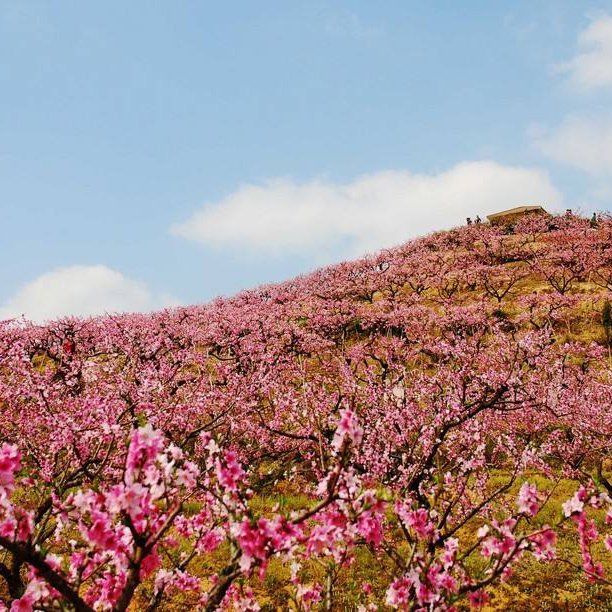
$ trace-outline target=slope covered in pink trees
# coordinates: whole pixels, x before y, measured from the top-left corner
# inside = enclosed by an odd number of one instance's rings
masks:
[[[610,480],[612,369],[601,312],[612,291],[612,220],[601,217],[596,228],[578,216],[526,220],[509,235],[500,227],[475,225],[431,235],[357,261],[335,265],[281,284],[262,287],[201,307],[182,308],[155,314],[61,320],[42,326],[12,320],[0,323],[0,610],[237,609],[354,609],[447,610],[485,606],[493,588],[529,558],[540,563],[578,564],[585,580],[609,586],[612,578],[605,570],[612,547],[612,484]],[[557,512],[546,512],[559,482],[571,482],[571,492]],[[264,585],[272,563],[283,585],[270,595]],[[557,551],[557,538],[575,533],[575,551]],[[302,504],[284,505],[279,490],[299,493]]]

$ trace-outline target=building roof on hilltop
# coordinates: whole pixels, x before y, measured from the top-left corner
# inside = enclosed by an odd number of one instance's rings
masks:
[[[519,214],[525,212],[537,211],[546,212],[542,206],[538,205],[531,205],[527,206],[521,206],[491,214],[486,216],[490,220],[508,215]]]

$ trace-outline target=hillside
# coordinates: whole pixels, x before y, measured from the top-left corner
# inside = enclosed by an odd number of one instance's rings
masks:
[[[280,284],[265,286],[208,304],[147,315],[112,315],[85,320],[65,319],[42,326],[18,322],[0,322],[0,598],[17,609],[116,609],[266,609],[451,609],[456,608],[601,610],[612,595],[611,469],[612,321],[607,303],[612,297],[612,219],[600,217],[597,228],[576,215],[518,222],[511,234],[499,227],[473,225],[433,234],[360,260],[331,266]]]

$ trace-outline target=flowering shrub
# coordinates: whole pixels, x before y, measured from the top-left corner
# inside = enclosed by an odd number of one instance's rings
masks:
[[[204,307],[183,308],[155,314],[60,320],[41,327],[17,320],[0,323],[0,610],[66,609],[95,610],[161,609],[170,602],[201,609],[253,610],[265,605],[261,582],[279,565],[285,572],[282,605],[304,611],[357,604],[363,609],[450,610],[462,602],[477,608],[486,604],[496,583],[508,579],[527,556],[541,562],[576,563],[556,553],[558,536],[575,532],[580,566],[586,580],[607,584],[603,554],[612,550],[612,486],[607,478],[612,440],[611,369],[603,337],[581,335],[585,329],[597,330],[599,304],[609,296],[612,273],[612,222],[603,218],[596,229],[578,217],[524,220],[509,237],[498,228],[479,225],[433,235],[359,261],[336,265],[280,285],[263,287]],[[573,482],[574,492],[551,519],[550,498],[560,480]],[[302,494],[298,508],[275,504],[283,484]],[[346,576],[359,576],[367,567],[368,580],[351,587]]]

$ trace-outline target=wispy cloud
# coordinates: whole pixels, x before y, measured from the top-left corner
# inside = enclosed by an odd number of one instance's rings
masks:
[[[556,66],[556,71],[567,75],[571,84],[577,89],[584,91],[612,87],[612,15],[602,14],[592,19],[589,25],[578,35],[578,53],[568,61]]]
[[[543,154],[557,162],[579,169],[595,176],[612,177],[612,114],[608,115],[568,115],[557,128],[549,129],[541,128],[536,131],[532,130],[532,138],[536,146]]]
[[[232,247],[237,249],[274,255],[299,254],[321,259],[321,254],[355,255],[400,243],[411,237],[465,222],[465,217],[485,214],[523,203],[544,203],[551,208],[560,208],[563,200],[545,173],[537,169],[502,165],[491,161],[464,162],[436,175],[416,174],[405,171],[388,171],[365,175],[347,183],[316,181],[301,183],[280,179],[258,185],[246,184],[220,201],[206,204],[187,220],[171,227],[172,234],[213,247]]]

